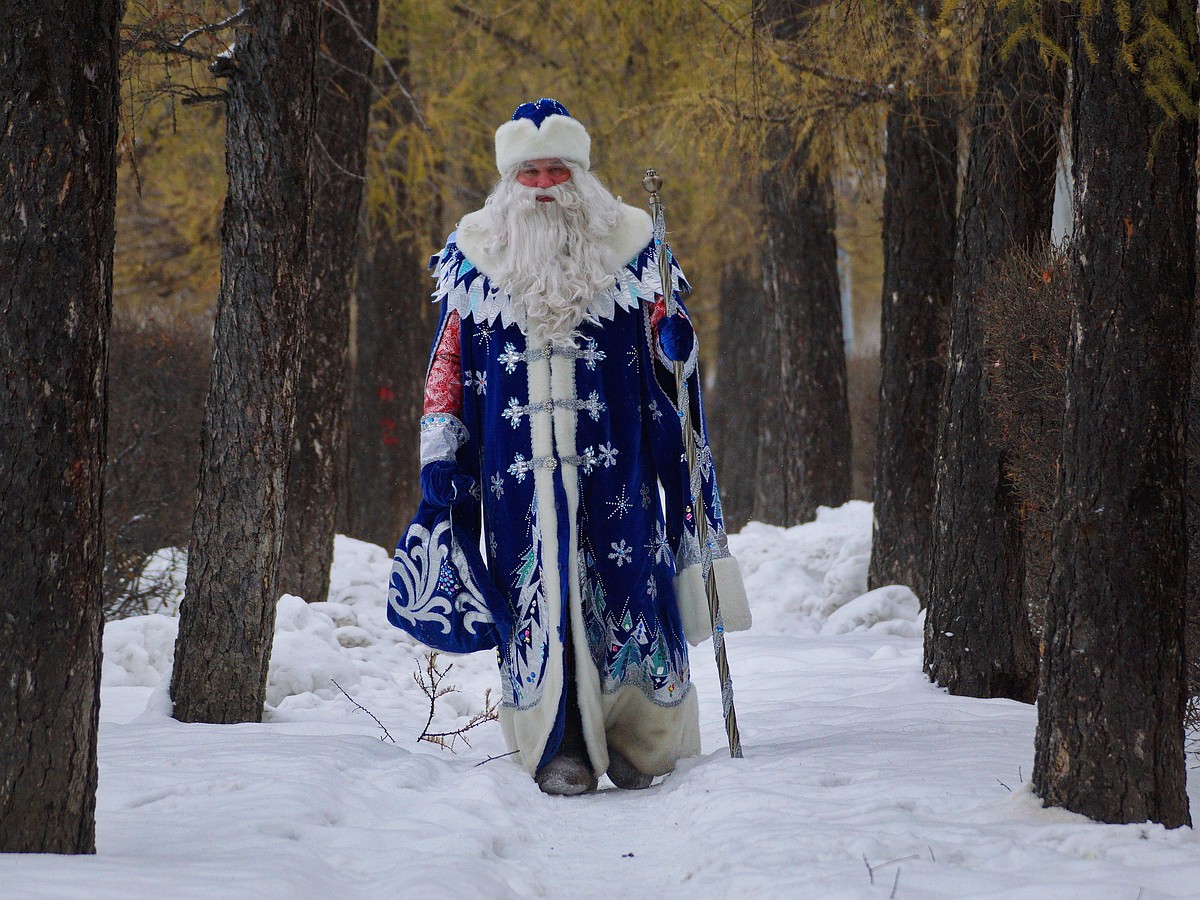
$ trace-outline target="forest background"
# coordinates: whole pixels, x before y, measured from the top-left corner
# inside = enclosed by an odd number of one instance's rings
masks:
[[[402,368],[419,385],[435,320],[424,304],[433,285],[423,265],[463,214],[479,207],[496,179],[491,135],[525,97],[556,96],[589,128],[594,144],[594,170],[625,202],[643,206],[642,173],[653,165],[664,178],[671,241],[695,290],[687,303],[699,328],[717,452],[729,457],[725,506],[733,528],[749,520],[755,471],[752,436],[719,424],[726,395],[746,399],[738,384],[724,390],[725,378],[754,348],[720,345],[721,298],[745,315],[763,315],[759,255],[763,226],[760,196],[765,126],[791,119],[821,135],[821,152],[811,160],[832,175],[854,445],[852,496],[869,500],[873,473],[878,376],[883,121],[886,96],[880,76],[896,66],[881,23],[865,21],[853,4],[834,14],[801,68],[754,26],[751,3],[517,3],[431,4],[385,0],[379,8],[358,275],[359,291],[387,291],[388,329],[415,332]],[[226,187],[222,103],[195,103],[220,91],[205,61],[154,51],[174,35],[233,14],[232,4],[135,2],[126,9],[122,152],[118,198],[114,291],[112,485],[125,485],[120,460],[141,468],[147,460],[121,454],[153,433],[173,455],[189,451],[170,437],[199,428],[220,270],[220,215]],[[342,531],[388,545],[416,504],[416,417],[410,400],[407,408],[383,411],[351,427],[350,455],[382,445],[392,465],[347,464],[364,479],[403,483],[387,505],[342,518]],[[109,526],[132,534],[131,518],[147,525],[126,573],[137,570],[164,516],[183,543],[190,525],[190,479],[199,461],[190,454],[174,465],[153,465],[159,480],[175,478],[170,504],[151,529],[142,500],[136,510],[117,502]],[[370,270],[380,246],[405,247],[406,270],[389,264],[381,285]],[[189,46],[212,58],[223,49],[229,33],[200,36]],[[836,57],[838,82],[815,79],[822,55]],[[142,377],[152,369],[171,386]],[[796,93],[807,78],[809,97]]]
[[[0,427],[14,452],[0,462],[0,539],[13,557],[0,576],[0,650],[17,692],[11,750],[46,764],[61,745],[78,747],[69,802],[82,817],[42,816],[63,847],[89,848],[99,656],[92,577],[104,546],[104,614],[117,617],[152,609],[157,587],[142,576],[145,559],[164,546],[191,547],[170,695],[180,721],[258,721],[278,592],[326,596],[333,531],[390,547],[417,503],[417,429],[426,356],[435,317],[423,261],[493,184],[492,132],[520,101],[555,95],[590,127],[599,175],[634,205],[647,165],[665,175],[670,239],[698,290],[688,300],[705,348],[709,408],[727,521],[797,524],[858,494],[875,503],[870,582],[910,584],[926,608],[924,672],[952,693],[1039,702],[1035,791],[1044,799],[1104,820],[1188,824],[1182,729],[1186,698],[1184,615],[1198,605],[1197,471],[1194,329],[1196,222],[1196,7],[1186,0],[998,0],[978,3],[758,2],[423,4],[361,0],[301,4],[143,1],[87,7],[64,19],[42,6],[5,25],[0,67],[14,85],[2,159],[43,179],[9,179],[2,261],[18,261],[7,291],[3,360],[12,394]],[[56,67],[27,52],[56,28],[100,62]],[[66,671],[53,725],[20,699]],[[1050,244],[1056,190],[1074,201],[1068,242]],[[21,810],[51,794],[26,777],[0,811]],[[96,201],[72,189],[93,158],[104,176],[81,180]],[[20,832],[10,849],[51,846]],[[84,354],[53,330],[81,331]],[[67,100],[97,97],[94,113]],[[54,227],[30,226],[31,208]]]

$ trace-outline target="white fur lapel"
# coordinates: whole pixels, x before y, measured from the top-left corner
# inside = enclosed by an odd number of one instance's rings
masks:
[[[606,257],[606,269],[615,273],[636,257],[650,241],[652,234],[652,223],[649,215],[645,210],[622,204],[621,215],[615,228],[604,240],[607,252]],[[483,250],[488,237],[483,211],[479,210],[465,216],[457,225],[457,244],[464,257],[486,276],[490,277],[498,268],[498,260]]]

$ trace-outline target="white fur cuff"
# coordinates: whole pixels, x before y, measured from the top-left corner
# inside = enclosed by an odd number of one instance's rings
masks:
[[[697,564],[688,567],[677,574],[674,583],[681,621],[686,639],[694,647],[712,635],[705,584],[701,572],[701,566]],[[713,570],[725,632],[748,630],[751,626],[752,619],[739,567],[735,558],[725,557],[714,560]]]
[[[551,115],[543,121],[540,128],[527,118],[505,122],[496,131],[495,140],[497,166],[502,175],[528,160],[555,158],[576,163],[585,169],[590,169],[590,138],[584,126],[575,119],[560,115]]]

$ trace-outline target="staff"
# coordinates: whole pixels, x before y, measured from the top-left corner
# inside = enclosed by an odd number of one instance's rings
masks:
[[[731,758],[743,757],[734,704],[732,682],[724,640],[724,627],[712,564],[712,549],[709,539],[702,487],[702,477],[696,477],[696,446],[691,423],[690,404],[684,372],[684,361],[674,361],[673,366],[677,389],[677,399],[688,471],[689,490],[696,523],[698,542],[708,563],[705,573],[705,584],[716,662],[721,688],[723,710]],[[642,185],[649,195],[660,280],[668,316],[675,315],[678,305],[672,285],[669,253],[667,249],[664,208],[659,193],[663,180],[652,167],[645,172]]]

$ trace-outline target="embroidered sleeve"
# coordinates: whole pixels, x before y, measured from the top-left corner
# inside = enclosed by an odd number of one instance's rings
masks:
[[[461,418],[463,392],[460,341],[461,320],[457,311],[450,311],[438,345],[434,352],[425,387],[423,412],[427,415],[435,413],[448,413]]]
[[[463,392],[460,341],[461,320],[457,311],[451,311],[448,315],[432,359],[426,381],[421,430],[421,466],[436,460],[455,460],[458,449],[467,441],[469,435],[461,420]]]

